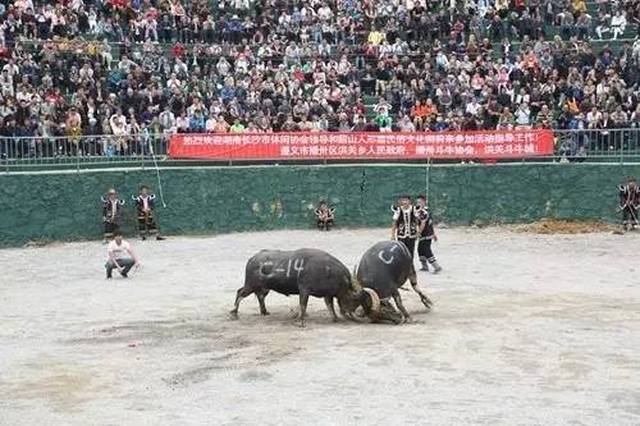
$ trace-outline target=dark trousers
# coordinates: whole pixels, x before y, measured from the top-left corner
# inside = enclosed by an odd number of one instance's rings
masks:
[[[431,247],[432,243],[432,239],[426,237],[419,240],[418,245],[418,256],[422,263],[423,258],[430,263],[432,263],[436,261],[435,255],[434,255]]]
[[[623,224],[626,225],[638,225],[638,217],[639,211],[637,210],[632,206],[627,206],[623,208]]]
[[[320,230],[330,230],[331,226],[333,226],[334,222],[333,219],[329,219],[325,221],[318,219],[317,221],[317,225]]]
[[[398,238],[398,241],[402,242],[407,248],[411,254],[412,260],[414,257],[416,238],[414,237],[408,237],[406,238]]]
[[[107,239],[112,238],[114,233],[119,232],[119,226],[117,223],[113,222],[106,222],[105,220],[104,225],[104,235],[105,239]]]
[[[158,230],[157,231],[157,226],[153,217],[150,213],[146,215],[143,214],[138,216],[138,227],[140,234],[144,234],[146,232],[150,234],[157,234]]]
[[[117,260],[119,266],[123,268],[122,274],[125,275],[131,270],[135,263],[133,259],[128,258],[122,259]],[[113,269],[116,269],[116,265],[113,261],[109,260],[105,265],[106,270],[107,272],[107,276],[111,276]]]

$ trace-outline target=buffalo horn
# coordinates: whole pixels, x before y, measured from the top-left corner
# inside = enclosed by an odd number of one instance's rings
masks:
[[[362,289],[368,294],[371,300],[371,305],[372,303],[371,309],[373,314],[375,315],[379,315],[381,310],[381,305],[379,297],[373,289],[367,288]]]

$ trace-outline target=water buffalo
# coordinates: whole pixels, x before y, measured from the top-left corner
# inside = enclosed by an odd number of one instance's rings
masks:
[[[382,241],[369,248],[363,255],[358,265],[356,273],[356,283],[365,288],[374,289],[381,300],[380,309],[392,309],[387,299],[392,298],[406,321],[411,319],[402,302],[398,289],[409,279],[412,287],[420,297],[423,304],[430,310],[433,302],[418,288],[416,274],[411,254],[405,245],[398,241]],[[379,312],[378,317],[389,316],[389,313]],[[372,318],[375,319],[375,311]]]
[[[300,325],[304,327],[307,304],[309,296],[320,297],[324,299],[334,321],[338,319],[334,307],[334,298],[337,299],[341,315],[346,318],[355,320],[353,313],[357,305],[362,304],[366,300],[371,300],[368,305],[379,303],[377,295],[370,289],[357,288],[353,286],[350,271],[337,259],[324,251],[313,249],[302,249],[294,251],[263,250],[250,258],[246,265],[244,286],[237,290],[234,308],[231,312],[232,318],[237,319],[239,305],[242,299],[253,293],[257,296],[261,314],[269,315],[265,305],[265,298],[271,290],[287,296],[294,294],[299,294],[300,312]]]

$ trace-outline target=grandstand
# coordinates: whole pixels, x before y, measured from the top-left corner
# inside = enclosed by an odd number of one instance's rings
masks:
[[[153,140],[158,154],[165,154],[167,134],[184,133],[335,131],[464,131],[539,127],[574,131],[568,143],[566,133],[558,133],[557,154],[605,154],[622,149],[635,153],[640,112],[638,90],[640,43],[636,39],[639,9],[638,1],[598,2],[548,0],[510,1],[285,1],[119,1],[72,0],[56,3],[29,0],[4,3],[0,15],[1,157],[6,159],[39,157],[146,155]],[[590,130],[606,129],[616,135],[604,140]]]

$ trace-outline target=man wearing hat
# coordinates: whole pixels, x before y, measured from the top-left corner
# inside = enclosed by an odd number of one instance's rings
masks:
[[[402,242],[407,248],[411,254],[412,259],[414,257],[416,238],[417,240],[418,232],[419,218],[416,210],[412,203],[411,197],[404,195],[399,198],[399,206],[392,206],[393,213],[393,223],[391,233],[391,239]]]
[[[122,218],[123,208],[125,201],[117,198],[117,191],[111,187],[105,197],[100,198],[103,204],[103,212],[104,234],[105,242],[109,241],[119,229],[120,223]]]
[[[149,192],[149,188],[144,185],[140,187],[138,196],[134,196],[132,197],[136,205],[138,223],[138,227],[141,239],[144,240],[149,236],[155,235],[156,240],[164,240],[165,238],[159,235],[154,216],[155,204],[155,194]]]

